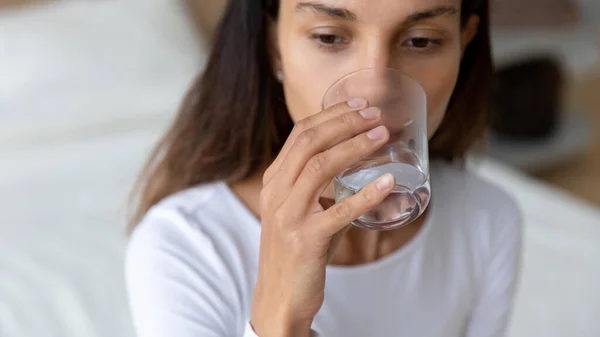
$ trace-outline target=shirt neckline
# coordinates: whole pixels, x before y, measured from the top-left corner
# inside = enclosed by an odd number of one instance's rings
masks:
[[[233,191],[227,182],[221,181],[219,185],[221,189],[227,196],[235,206],[236,208],[241,210],[242,216],[246,218],[256,226],[261,229],[261,224],[260,219],[256,217],[256,216],[248,207]]]
[[[428,212],[425,214],[426,218],[418,232],[411,240],[401,247],[389,254],[377,260],[362,264],[346,266],[334,265],[327,265],[327,270],[328,274],[346,275],[367,273],[391,264],[417,249],[428,234],[433,226],[435,215],[435,205],[433,187],[431,200],[428,206]],[[239,198],[232,190],[230,186],[225,182],[221,182],[220,185],[222,190],[227,194],[229,198],[243,214],[242,216],[246,218],[259,228],[261,227],[261,222]]]
[[[417,249],[425,239],[433,226],[435,215],[433,198],[433,194],[430,203],[428,207],[428,211],[425,215],[426,217],[421,227],[415,236],[408,242],[391,253],[374,261],[362,264],[345,266],[339,265],[328,265],[327,268],[328,274],[339,275],[349,275],[369,273],[394,263],[408,255]]]

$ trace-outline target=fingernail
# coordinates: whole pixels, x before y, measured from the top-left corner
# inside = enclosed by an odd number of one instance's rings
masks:
[[[379,178],[376,184],[377,189],[381,191],[385,191],[391,189],[393,185],[394,181],[394,179],[392,175],[388,173]]]
[[[359,113],[364,119],[369,120],[375,119],[379,117],[381,112],[379,108],[373,107],[372,107],[359,111]]]
[[[365,98],[359,97],[361,98],[355,98],[349,101],[348,102],[349,107],[354,108],[361,108],[366,107],[367,103],[367,101]]]
[[[378,126],[367,133],[367,137],[372,140],[380,140],[384,138],[385,136],[386,130],[385,126]]]

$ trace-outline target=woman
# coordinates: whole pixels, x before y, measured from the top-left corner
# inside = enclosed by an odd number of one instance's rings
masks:
[[[141,201],[127,256],[127,277],[133,316],[139,336],[210,337],[241,336],[371,336],[468,337],[502,336],[506,328],[517,276],[521,234],[519,211],[508,196],[465,171],[460,164],[467,151],[483,132],[486,96],[492,71],[490,55],[487,0],[230,0],[204,74],[191,89],[176,120],[155,151],[142,179]],[[432,167],[432,201],[425,215],[410,225],[391,232],[365,231],[348,224],[384,199],[394,185],[393,177],[385,176],[339,204],[333,204],[331,181],[337,172],[382,146],[390,135],[380,124],[380,111],[359,97],[320,112],[322,93],[340,76],[367,67],[397,68],[419,81],[427,93]]]

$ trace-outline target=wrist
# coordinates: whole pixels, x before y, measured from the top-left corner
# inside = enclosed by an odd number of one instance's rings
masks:
[[[311,337],[311,322],[307,322],[301,323],[302,322],[297,322],[295,323],[289,323],[284,325],[284,328],[286,331],[285,337]]]
[[[310,337],[312,332],[311,328],[314,317],[308,310],[299,310],[297,305],[293,305],[291,300],[289,301],[280,297],[276,299],[271,296],[263,296],[267,293],[260,290],[264,289],[257,284],[254,295],[252,306],[252,311],[250,323],[256,334],[260,337]],[[307,313],[303,315],[297,314],[302,312]]]
[[[311,337],[311,328],[312,322],[308,321],[295,321],[290,319],[278,318],[274,315],[267,319],[251,318],[250,324],[257,336],[262,337]]]

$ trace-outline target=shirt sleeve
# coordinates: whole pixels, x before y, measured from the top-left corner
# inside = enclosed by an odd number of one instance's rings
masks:
[[[249,322],[247,322],[246,325],[245,332],[243,337],[260,337],[258,336],[257,336]]]
[[[133,233],[129,243],[126,258],[126,280],[133,323],[138,337],[224,337],[255,336],[251,330],[244,331],[244,320],[237,294],[236,288],[213,244],[209,238],[188,224],[181,215],[162,214],[147,216]]]
[[[505,336],[515,293],[519,274],[522,239],[522,221],[521,214],[516,205],[502,211],[495,224],[495,228],[492,232],[490,255],[487,261],[481,287],[466,330],[465,337],[500,337]]]
[[[257,336],[250,324],[249,325],[249,321],[246,325],[245,332],[243,337],[259,337],[261,336]],[[312,330],[310,336],[313,337],[323,337],[316,332],[316,331]]]

